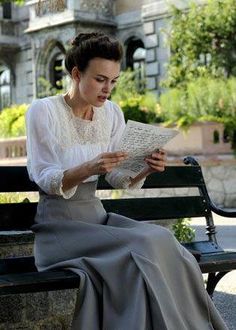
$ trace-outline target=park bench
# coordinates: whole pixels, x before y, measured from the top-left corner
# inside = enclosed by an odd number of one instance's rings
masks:
[[[236,251],[225,251],[217,244],[216,231],[213,219],[213,212],[221,216],[236,217],[236,212],[227,212],[214,205],[208,194],[201,169],[193,157],[185,157],[183,166],[168,166],[164,172],[150,175],[147,179],[143,188],[150,189],[177,188],[197,188],[198,193],[192,196],[186,195],[166,197],[156,197],[107,199],[102,200],[105,208],[108,212],[115,212],[139,221],[148,220],[161,220],[197,217],[204,217],[206,221],[206,240],[188,243],[184,244],[197,257],[202,273],[208,274],[206,289],[211,296],[219,280],[228,272],[236,269]],[[0,295],[68,289],[80,287],[79,276],[68,270],[62,269],[42,272],[38,272],[35,266],[33,256],[0,258]],[[31,202],[22,202],[18,203],[0,203],[0,232],[13,231],[29,231],[34,219],[37,203]],[[0,171],[0,193],[38,191],[38,186],[29,180],[25,166],[1,166]],[[102,176],[99,180],[98,188],[103,190],[112,189]]]

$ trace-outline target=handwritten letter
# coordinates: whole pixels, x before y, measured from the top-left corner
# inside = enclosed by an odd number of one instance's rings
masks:
[[[168,141],[178,134],[177,130],[170,129],[142,123],[134,121],[128,120],[127,124],[119,144],[118,149],[123,151],[127,151],[129,155],[128,159],[123,162],[118,168],[121,171],[125,174],[134,177],[142,171],[147,165],[144,159],[149,155],[158,149],[163,147]]]

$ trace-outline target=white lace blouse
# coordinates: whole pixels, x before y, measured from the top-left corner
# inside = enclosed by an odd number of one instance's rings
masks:
[[[26,114],[27,140],[27,166],[29,174],[31,180],[35,181],[40,188],[47,193],[61,195],[65,198],[69,198],[73,196],[77,187],[74,187],[64,193],[62,189],[62,181],[65,170],[77,166],[95,158],[98,154],[109,151],[117,151],[116,146],[119,141],[125,126],[123,113],[119,107],[112,102],[107,100],[102,107],[93,109],[94,113],[92,121],[82,119],[75,116],[72,110],[66,102],[63,95],[58,95],[35,100],[31,105]],[[130,182],[130,178],[124,176],[116,170],[106,175],[106,179],[114,188],[127,188]],[[142,180],[132,188],[140,188],[145,180]],[[91,176],[85,182],[97,180],[97,176]]]

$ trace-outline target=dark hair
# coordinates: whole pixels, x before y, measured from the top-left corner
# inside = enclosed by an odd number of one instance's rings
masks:
[[[72,46],[67,53],[65,59],[65,66],[68,72],[71,74],[72,70],[75,66],[82,72],[86,70],[90,60],[96,57],[117,61],[121,61],[123,54],[123,49],[121,43],[117,40],[103,33],[81,33],[76,36],[72,42]]]

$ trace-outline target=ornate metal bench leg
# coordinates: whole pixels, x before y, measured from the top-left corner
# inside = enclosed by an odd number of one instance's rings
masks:
[[[227,274],[230,271],[225,271],[227,272],[210,273],[209,272],[207,282],[206,289],[207,291],[211,298],[212,298],[215,288],[217,284],[223,276]]]

